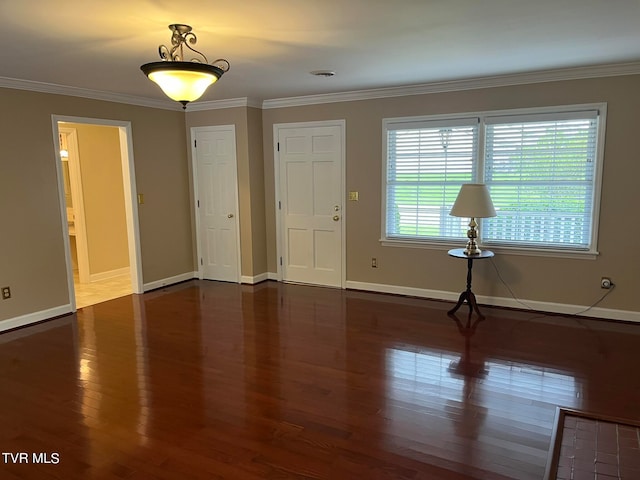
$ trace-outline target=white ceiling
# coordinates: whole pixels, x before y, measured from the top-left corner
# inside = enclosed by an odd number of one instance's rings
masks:
[[[4,45],[0,58],[0,77],[162,100],[165,95],[138,69],[141,64],[159,60],[157,46],[170,43],[169,23],[191,24],[198,39],[196,47],[212,61],[221,57],[230,61],[231,70],[201,98],[206,101],[247,98],[257,101],[308,95],[411,85],[562,68],[640,62],[640,0],[217,0],[168,1],[164,0],[0,0],[0,12]],[[329,68],[337,73],[333,78],[314,77],[309,71]]]

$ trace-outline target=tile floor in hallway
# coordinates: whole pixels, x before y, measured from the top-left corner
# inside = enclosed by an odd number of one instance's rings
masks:
[[[129,275],[123,275],[103,280],[96,281],[86,284],[79,283],[78,273],[74,271],[74,282],[76,302],[76,306],[78,309],[124,296],[132,294],[131,279]]]

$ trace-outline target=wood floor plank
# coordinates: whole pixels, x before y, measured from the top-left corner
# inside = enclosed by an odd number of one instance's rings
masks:
[[[640,325],[483,307],[484,319],[447,316],[450,303],[390,295],[267,282],[252,286],[195,280],[141,295],[129,295],[78,310],[77,314],[0,335],[0,446],[0,479],[247,479],[532,480],[544,477],[557,407],[640,420],[640,378],[634,374],[640,342]],[[60,462],[47,464],[33,461],[55,453]],[[20,452],[28,454],[29,463],[13,463]]]

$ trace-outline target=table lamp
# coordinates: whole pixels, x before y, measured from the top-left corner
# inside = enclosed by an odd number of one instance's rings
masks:
[[[470,221],[468,225],[467,236],[469,240],[464,251],[465,255],[476,255],[482,253],[476,243],[478,232],[476,218],[484,218],[497,216],[489,192],[485,184],[463,184],[451,210],[450,215],[457,217],[469,217]]]

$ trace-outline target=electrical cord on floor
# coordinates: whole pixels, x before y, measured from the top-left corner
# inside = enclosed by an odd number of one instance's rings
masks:
[[[593,308],[602,302],[615,288],[615,284],[611,283],[610,289],[609,289],[597,300],[592,304],[586,308],[577,312],[566,314],[559,314],[573,319],[576,323],[585,329],[595,337],[595,341],[598,345],[597,350],[600,355],[607,355],[607,348],[601,336],[596,334],[589,322],[584,322],[580,316]],[[536,312],[535,309],[518,299],[513,291],[503,278],[497,266],[493,260],[493,258],[490,258],[492,264],[496,272],[497,276],[510,293],[514,300],[528,309],[528,311]],[[529,322],[536,319],[546,318],[556,314],[540,312],[539,314],[530,317],[523,321]]]
[[[525,306],[529,310],[535,311],[536,310],[519,299],[517,297],[511,288],[503,278],[496,264],[495,263],[493,258],[490,258],[491,263],[495,270],[498,277],[501,282],[507,289],[514,300],[521,305]]]
[[[593,308],[603,301],[615,288],[615,284],[611,283],[609,289],[595,302],[583,310],[580,311],[575,313],[569,314],[572,316],[577,316],[582,314],[585,313]]]
[[[490,258],[491,263],[495,270],[498,277],[501,282],[507,289],[514,300],[521,305],[522,305],[531,311],[536,311],[534,308],[520,300],[515,294],[511,288],[504,279],[495,263],[493,258]],[[612,282],[610,288],[596,301],[592,304],[586,308],[577,312],[573,313],[564,314],[564,315],[573,317],[581,315],[589,311],[595,307],[599,304],[609,295],[610,295],[615,288],[615,284]],[[548,314],[544,314],[531,318],[540,318],[545,317],[550,315]]]

